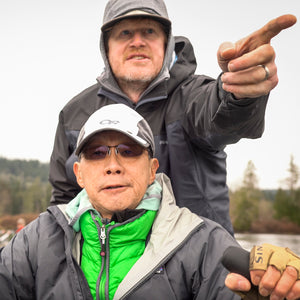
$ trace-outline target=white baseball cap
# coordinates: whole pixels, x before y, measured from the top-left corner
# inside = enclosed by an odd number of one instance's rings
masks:
[[[75,154],[79,155],[82,151],[84,147],[93,135],[102,131],[111,130],[121,132],[145,148],[149,148],[154,156],[155,150],[155,146],[152,131],[146,120],[134,110],[123,104],[110,104],[112,105],[107,105],[94,112],[88,119],[80,131],[77,143]]]

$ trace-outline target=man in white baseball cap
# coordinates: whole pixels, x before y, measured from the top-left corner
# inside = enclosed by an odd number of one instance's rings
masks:
[[[239,296],[226,287],[243,292],[247,299],[260,299],[257,288],[250,291],[251,284],[243,275],[231,274],[227,276],[228,272],[221,263],[223,252],[229,249],[241,250],[235,239],[222,227],[215,222],[192,213],[186,208],[179,208],[176,203],[168,177],[163,174],[157,174],[158,160],[151,155],[155,153],[153,136],[149,126],[141,115],[122,104],[112,104],[104,107],[92,114],[81,130],[76,149],[79,159],[74,165],[74,173],[82,190],[70,203],[51,207],[36,220],[20,231],[12,241],[0,252],[0,260],[10,272],[0,278],[0,287],[8,284],[7,288],[2,290],[13,289],[10,294],[16,293],[18,299],[105,299],[149,300],[158,299],[239,300]],[[261,278],[260,289],[264,295],[272,293],[272,296],[292,296],[287,299],[295,299],[300,296],[299,285],[300,258],[285,248],[268,245],[255,248],[252,256],[244,262],[251,265],[252,282],[259,284],[257,277]],[[254,264],[254,258],[258,256],[262,258],[263,264]],[[2,293],[1,297],[7,300],[7,295]]]

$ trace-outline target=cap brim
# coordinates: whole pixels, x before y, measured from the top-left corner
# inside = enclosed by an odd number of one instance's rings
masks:
[[[76,155],[79,156],[83,149],[93,136],[98,133],[105,131],[110,131],[110,130],[119,132],[127,136],[134,141],[140,145],[145,148],[147,148],[151,145],[150,144],[141,138],[137,136],[131,134],[127,132],[114,127],[105,127],[107,128],[102,128],[93,132],[88,135],[82,140],[80,144],[77,148],[75,152]]]

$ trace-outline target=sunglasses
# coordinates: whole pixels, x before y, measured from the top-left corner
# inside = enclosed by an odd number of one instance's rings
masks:
[[[106,156],[111,154],[111,148],[115,148],[115,153],[116,155],[120,154],[122,157],[127,158],[137,157],[141,155],[142,154],[144,150],[149,150],[137,144],[120,144],[114,146],[100,145],[92,147],[87,148],[82,151],[83,156],[88,160],[101,160],[106,158]]]

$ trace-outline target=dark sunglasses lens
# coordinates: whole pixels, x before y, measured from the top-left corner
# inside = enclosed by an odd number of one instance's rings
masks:
[[[141,146],[137,144],[121,144],[117,146],[118,152],[123,157],[133,157],[140,156],[143,152],[144,148]]]
[[[108,152],[109,148],[107,146],[103,146],[103,145],[101,146],[93,147],[89,148],[85,151],[83,153],[85,158],[89,160],[100,160],[105,158]]]

